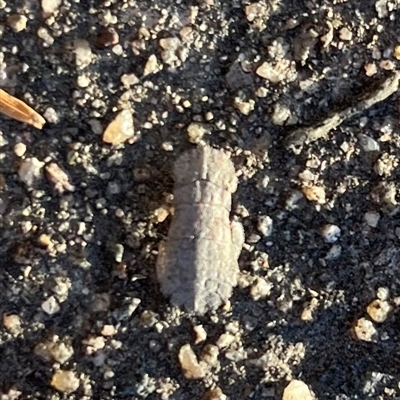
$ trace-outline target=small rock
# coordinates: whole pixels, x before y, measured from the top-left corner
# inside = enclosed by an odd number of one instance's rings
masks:
[[[360,340],[364,341],[369,342],[375,341],[377,336],[377,332],[375,328],[373,323],[369,320],[365,318],[361,318],[356,321],[356,322],[353,328],[353,331],[357,339]]]
[[[383,301],[378,299],[374,299],[367,307],[367,312],[371,319],[375,322],[379,323],[383,323],[387,318],[392,309],[392,308],[388,301]]]
[[[310,302],[305,306],[304,310],[303,310],[300,318],[304,321],[311,322],[314,320],[314,313],[318,306],[318,301],[316,298],[312,298]]]
[[[11,332],[11,333],[16,334],[20,331],[21,327],[21,321],[18,315],[14,314],[8,315],[4,314],[3,317],[3,324],[4,328]]]
[[[91,310],[93,313],[100,312],[107,312],[109,309],[111,302],[110,294],[106,293],[99,293],[94,295],[91,305]]]
[[[49,298],[42,303],[41,307],[44,312],[49,315],[53,315],[59,312],[60,311],[60,307],[57,301],[54,296],[50,296]]]
[[[17,157],[21,157],[25,154],[27,146],[23,143],[19,142],[14,147],[14,152]]]
[[[103,330],[102,328],[101,334],[104,336],[112,336],[116,334],[117,332],[116,328],[112,325],[104,325]]]
[[[252,27],[257,29],[261,31],[266,28],[266,24],[269,18],[269,12],[271,8],[264,1],[260,1],[246,5],[245,10],[246,17],[247,21],[251,23]]]
[[[75,62],[77,67],[81,69],[82,69],[90,65],[92,61],[92,51],[90,45],[90,43],[86,40],[81,39],[77,39],[73,41],[73,51],[75,55]]]
[[[121,77],[121,83],[125,86],[123,87],[128,88],[137,84],[138,82],[139,84],[139,79],[135,74],[131,73],[132,74],[123,74]]]
[[[178,61],[179,61],[178,52],[181,46],[181,42],[179,38],[175,37],[170,37],[172,38],[166,38],[160,39],[159,44],[159,45],[161,49],[161,57],[164,63],[165,63],[172,66]]]
[[[366,76],[370,77],[376,74],[378,71],[377,67],[375,63],[368,63],[370,64],[366,64],[364,67],[366,75]]]
[[[364,215],[364,219],[369,226],[375,228],[376,228],[379,222],[380,216],[381,215],[377,212],[371,211],[370,212],[366,212]]]
[[[380,146],[378,142],[372,138],[364,134],[359,134],[358,137],[359,142],[362,148],[365,152],[372,152],[374,151],[379,152],[380,150]]]
[[[229,345],[233,343],[235,339],[235,336],[230,333],[224,333],[222,334],[221,334],[216,343],[219,349],[225,348],[230,346]]]
[[[209,134],[211,133],[209,129],[206,125],[199,123],[192,123],[188,126],[187,130],[189,141],[190,142],[196,144],[201,143],[204,135]]]
[[[90,337],[87,339],[82,340],[82,344],[86,345],[86,353],[87,355],[91,355],[104,348],[105,346],[106,339],[102,336],[97,336],[95,337]]]
[[[160,66],[159,66],[157,57],[154,54],[150,56],[147,61],[144,68],[143,77],[145,77],[151,74],[153,74],[159,71],[160,70]]]
[[[257,301],[260,299],[270,295],[271,290],[273,286],[269,281],[268,283],[265,279],[258,277],[255,282],[251,287],[250,290],[250,294],[253,299],[253,300]]]
[[[19,179],[29,187],[32,187],[39,179],[42,176],[41,171],[45,163],[40,161],[34,157],[32,158],[28,158],[23,160],[18,171]]]
[[[103,27],[98,34],[95,41],[95,46],[99,48],[105,48],[110,47],[116,45],[119,41],[119,36],[115,29],[111,27]]]
[[[336,242],[339,238],[341,234],[341,230],[338,226],[331,224],[326,224],[320,229],[320,233],[321,235],[327,243],[332,243]]]
[[[51,382],[51,386],[63,393],[70,393],[74,392],[78,389],[80,384],[80,380],[76,377],[75,373],[71,371],[60,370],[55,372],[52,378]]]
[[[212,368],[218,366],[219,349],[216,345],[208,344],[204,347],[204,348],[200,357],[201,361],[208,365],[208,366]]]
[[[238,96],[234,98],[234,102],[233,104],[236,109],[242,114],[246,116],[250,114],[254,109],[255,105],[255,101],[251,99],[247,101],[243,101],[240,96]]]
[[[375,8],[377,12],[378,16],[378,18],[382,19],[388,17],[389,14],[387,4],[388,0],[377,0],[375,4]]]
[[[317,186],[306,186],[302,188],[302,191],[305,197],[310,201],[314,201],[318,203],[319,204],[325,204],[326,202],[325,190],[323,187]]]
[[[23,15],[16,14],[12,14],[8,16],[7,21],[8,26],[12,28],[14,32],[20,32],[26,29],[28,18]]]
[[[345,41],[350,41],[352,38],[352,33],[347,27],[343,27],[339,32],[339,38]]]
[[[400,44],[396,44],[398,45],[394,46],[393,53],[394,58],[398,60],[400,60]]]
[[[267,237],[271,236],[273,229],[273,220],[268,216],[259,216],[258,219],[257,229],[263,236]]]
[[[56,335],[54,335],[51,340],[43,343],[39,343],[39,344],[35,346],[34,351],[35,355],[36,355],[45,361],[50,362],[54,361],[63,364],[69,360],[73,355],[74,351],[71,345],[60,340],[60,338]]]
[[[205,376],[205,372],[199,363],[195,354],[190,345],[186,344],[180,348],[179,355],[179,361],[184,375],[186,379],[201,379]]]
[[[70,179],[66,172],[65,172],[55,163],[50,163],[45,169],[47,177],[52,184],[54,185],[54,189],[60,194],[64,193],[65,190],[72,192],[75,190],[75,186],[72,185],[69,181]]]
[[[291,113],[290,108],[280,102],[276,102],[273,107],[273,111],[271,115],[271,122],[276,125],[279,126],[283,126],[288,120],[291,116]]]
[[[278,83],[284,79],[284,75],[280,72],[275,69],[270,63],[266,62],[265,62],[259,66],[256,71],[256,74],[261,77],[273,83]]]
[[[292,380],[284,390],[282,400],[314,400],[314,397],[307,385],[303,382],[299,380]]]
[[[207,391],[201,399],[202,400],[226,400],[227,398],[227,396],[223,394],[222,390],[220,388],[217,388]]]
[[[62,0],[43,0],[41,1],[42,11],[43,9],[44,18],[47,18],[55,13],[59,8],[61,6]]]
[[[54,124],[57,124],[59,121],[59,117],[55,109],[51,107],[48,107],[45,111],[43,115],[47,122]]]
[[[198,344],[206,340],[207,338],[207,333],[204,328],[203,325],[195,325],[193,329],[195,333],[195,344]]]
[[[117,114],[113,121],[109,124],[104,132],[103,137],[103,141],[109,144],[116,145],[121,144],[128,140],[133,139],[135,135],[134,123],[132,113],[128,110],[123,110]]]

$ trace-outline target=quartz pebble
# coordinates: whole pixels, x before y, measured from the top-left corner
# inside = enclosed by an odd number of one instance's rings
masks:
[[[25,154],[26,150],[26,145],[24,143],[18,142],[14,147],[14,152],[17,157],[21,157]]]
[[[121,144],[128,140],[133,139],[135,135],[134,123],[132,113],[128,110],[124,110],[119,112],[116,116],[106,128],[103,134],[103,141],[109,144],[116,145]]]
[[[50,296],[49,298],[42,303],[41,307],[44,312],[49,315],[53,315],[59,312],[60,311],[60,307],[57,301],[54,296]]]
[[[263,236],[267,237],[271,236],[273,228],[273,220],[268,216],[259,216],[258,219],[257,229]]]
[[[356,321],[356,322],[353,328],[353,331],[357,339],[360,340],[364,341],[369,342],[375,341],[377,336],[377,331],[373,323],[369,320],[365,318],[361,318]]]
[[[307,385],[303,382],[299,380],[292,380],[286,387],[284,390],[282,400],[313,400],[315,399],[313,395]]]
[[[371,319],[376,322],[379,323],[383,323],[387,318],[392,309],[392,308],[388,301],[383,301],[378,299],[374,299],[367,307],[367,312]]]
[[[201,365],[200,365],[194,352],[188,343],[180,348],[179,353],[179,361],[184,375],[186,379],[196,380],[197,379],[201,379],[205,376],[205,372]]]
[[[42,175],[41,171],[45,163],[40,161],[34,157],[32,158],[28,158],[23,160],[18,171],[19,179],[29,187],[33,186],[39,179]]]
[[[207,336],[207,333],[202,325],[197,325],[193,328],[195,335],[195,344],[198,344],[206,340]]]
[[[327,243],[333,243],[337,241],[339,239],[341,232],[340,228],[338,226],[331,224],[326,224],[320,229],[320,233],[321,235]]]
[[[150,56],[147,61],[144,68],[143,77],[145,77],[151,74],[153,74],[159,71],[160,67],[159,66],[157,57],[154,54]]]
[[[59,370],[54,373],[51,382],[51,386],[63,393],[70,393],[74,392],[78,389],[80,384],[80,380],[76,376],[74,372],[70,371],[63,370]]]

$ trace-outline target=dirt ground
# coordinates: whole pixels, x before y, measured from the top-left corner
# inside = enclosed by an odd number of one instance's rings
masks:
[[[400,97],[398,92],[341,123],[318,140],[307,142],[296,152],[284,140],[297,128],[315,126],[369,94],[400,67],[400,4],[398,0],[356,1],[316,1],[176,0],[0,0],[0,88],[28,103],[48,121],[42,131],[0,115],[0,391],[0,399],[147,399],[151,400],[282,399],[284,389],[294,378],[305,383],[317,400],[400,399],[400,222],[399,217]],[[178,155],[201,142],[230,151],[240,182],[234,197],[233,217],[244,224],[246,241],[239,260],[241,275],[229,305],[201,318],[173,308],[160,292],[155,272],[158,244],[166,237],[171,217],[166,215],[173,187],[172,166]],[[127,142],[115,146],[105,143],[103,133],[122,109],[132,112],[135,126]],[[178,354],[187,343],[196,354],[201,377],[192,380],[182,369]],[[69,185],[55,185],[46,169],[53,162],[69,175]]]

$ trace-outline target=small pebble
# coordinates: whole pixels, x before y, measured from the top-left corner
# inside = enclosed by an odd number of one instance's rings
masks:
[[[33,186],[39,179],[42,175],[42,169],[45,163],[38,160],[39,159],[32,157],[34,158],[28,158],[23,161],[20,166],[18,173],[19,179],[29,187]]]
[[[302,188],[302,191],[304,195],[309,201],[313,201],[319,204],[325,204],[326,202],[325,188],[318,186],[306,186]]]
[[[197,325],[193,327],[193,328],[195,335],[195,344],[198,344],[205,341],[207,338],[207,333],[204,328],[203,325]]]
[[[59,8],[61,6],[62,0],[41,0],[41,4],[44,15],[45,13],[45,18],[49,17],[50,16],[56,12]]]
[[[259,216],[258,219],[257,229],[263,236],[267,237],[271,236],[273,229],[273,220],[268,216]]]
[[[8,315],[4,314],[2,320],[4,328],[13,333],[18,333],[16,332],[20,331],[21,325],[21,321],[18,315],[14,314]]]
[[[205,372],[201,365],[200,365],[194,352],[188,343],[180,348],[179,352],[179,356],[178,356],[182,371],[186,379],[194,380],[201,379],[205,376]]]
[[[208,127],[203,124],[199,123],[192,123],[188,126],[187,131],[189,142],[196,144],[200,143],[205,135],[211,133]]]
[[[339,35],[340,39],[344,40],[345,41],[349,41],[351,40],[353,35],[351,31],[346,27],[344,27],[339,31]]]
[[[63,393],[70,393],[74,392],[78,389],[80,384],[80,380],[76,377],[75,372],[62,370],[57,370],[54,374],[51,381],[51,386]]]
[[[377,336],[377,332],[373,323],[369,320],[365,318],[359,318],[353,328],[353,331],[357,339],[360,340],[364,341],[369,342],[375,341]]]
[[[269,296],[273,286],[272,283],[268,282],[263,278],[258,277],[250,289],[250,294],[253,299],[253,300],[257,301],[262,298]]]
[[[284,390],[282,400],[314,400],[314,397],[307,385],[303,382],[299,380],[292,380],[286,387]]]
[[[380,215],[379,213],[374,211],[369,211],[371,212],[366,212],[364,215],[364,219],[367,224],[371,227],[376,228],[378,225],[380,219]]]
[[[225,395],[224,394],[220,388],[217,388],[207,391],[201,399],[202,400],[227,400],[227,396]]]
[[[7,24],[12,28],[14,32],[18,32],[17,33],[22,31],[26,29],[28,18],[23,15],[16,14],[12,14],[8,16],[7,20]]]
[[[399,44],[395,46],[394,45],[393,54],[394,58],[398,60],[400,60],[400,44]]]
[[[369,63],[364,66],[364,68],[366,76],[370,77],[376,74],[378,71],[377,67],[375,63]]]
[[[143,77],[145,77],[151,74],[153,74],[159,71],[160,67],[159,66],[157,57],[154,54],[150,56],[147,61],[144,68]]]
[[[119,36],[115,29],[111,27],[103,27],[98,34],[95,41],[95,46],[99,48],[105,48],[110,47],[116,45],[119,41]]]
[[[125,86],[123,87],[128,88],[137,84],[138,82],[139,84],[139,79],[135,74],[131,73],[132,74],[123,74],[121,77],[121,83]]]
[[[42,303],[41,307],[44,312],[49,315],[53,315],[59,312],[60,311],[60,307],[57,301],[54,296],[50,296],[49,298]]]
[[[46,175],[49,181],[53,184],[54,188],[59,194],[63,194],[65,190],[72,192],[75,190],[75,186],[70,183],[70,179],[67,173],[60,168],[56,163],[51,163],[45,167]]]
[[[21,157],[25,154],[27,146],[23,143],[19,142],[14,147],[14,152],[16,156]]]
[[[376,322],[379,323],[383,323],[387,318],[392,309],[392,308],[388,301],[384,301],[377,299],[371,302],[367,307],[367,312],[371,319]]]
[[[103,330],[102,328],[101,334],[104,336],[112,336],[116,334],[117,332],[117,331],[113,325],[104,325]]]
[[[119,112],[107,127],[103,134],[103,141],[109,144],[116,145],[121,144],[135,137],[135,133],[134,124],[132,113],[128,110],[124,110]]]
[[[341,234],[341,230],[338,226],[331,224],[326,224],[320,229],[320,233],[321,235],[327,243],[332,243],[336,242],[339,238]]]
[[[224,333],[222,334],[221,334],[216,343],[219,349],[225,348],[229,346],[230,344],[234,342],[235,338],[235,336],[230,333]]]
[[[372,138],[364,134],[360,134],[358,135],[359,143],[365,152],[372,152],[374,151],[379,152],[380,150],[380,146],[378,142]]]

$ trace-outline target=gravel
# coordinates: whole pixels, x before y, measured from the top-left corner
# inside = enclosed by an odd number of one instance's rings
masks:
[[[0,347],[0,400],[50,399],[249,400],[301,399],[338,400],[400,398],[399,354],[400,256],[399,190],[400,106],[398,83],[400,64],[400,7],[398,1],[346,2],[273,0],[265,1],[67,0],[0,0],[0,87],[41,114],[47,121],[42,130],[0,115]],[[242,271],[232,299],[218,311],[199,318],[172,307],[160,293],[154,274],[159,242],[165,238],[170,224],[173,163],[184,150],[204,143],[231,151],[239,180],[232,215],[244,225],[246,239],[239,262]],[[391,78],[391,96],[380,96],[378,87]]]

